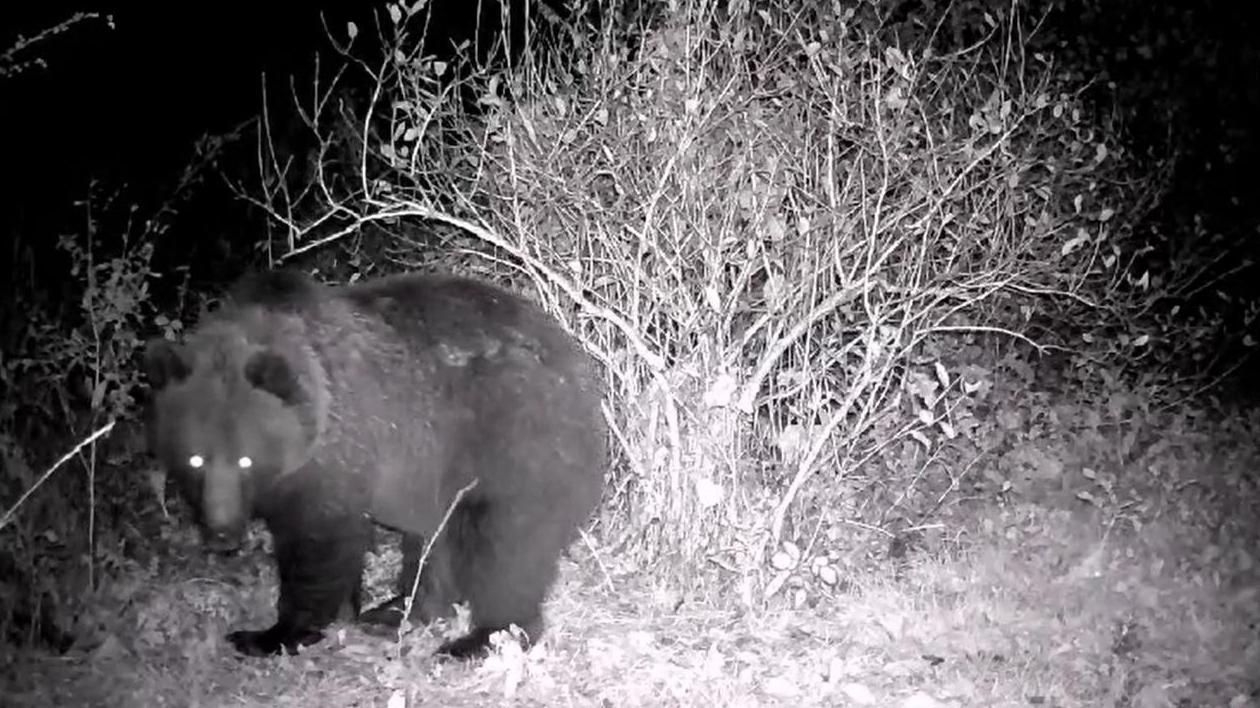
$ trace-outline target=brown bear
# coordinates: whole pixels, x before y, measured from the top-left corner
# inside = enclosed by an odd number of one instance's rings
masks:
[[[558,558],[601,499],[607,462],[607,432],[601,410],[602,386],[596,364],[580,345],[534,303],[497,287],[464,277],[405,274],[342,287],[326,286],[293,271],[272,271],[243,278],[219,310],[208,317],[180,345],[160,338],[150,343],[144,357],[153,393],[149,409],[150,446],[196,509],[208,544],[221,550],[236,548],[251,517],[263,519],[272,534],[281,587],[275,624],[266,630],[232,632],[227,639],[247,655],[273,655],[317,642],[348,601],[357,613],[361,574],[375,523],[404,533],[404,567],[398,591],[409,592],[425,541],[438,533],[421,573],[416,615],[424,622],[451,612],[453,602],[468,601],[473,629],[440,647],[438,653],[463,658],[485,655],[491,634],[515,623],[534,642],[543,630],[541,605],[556,575]],[[401,620],[402,597],[360,615],[364,622],[394,624]],[[439,534],[439,524],[461,491],[465,490]]]

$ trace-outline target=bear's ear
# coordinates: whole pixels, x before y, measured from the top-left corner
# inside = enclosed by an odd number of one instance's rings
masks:
[[[253,354],[245,365],[244,374],[248,382],[255,387],[272,394],[288,404],[296,404],[303,400],[303,392],[296,373],[287,360],[276,352],[264,350]]]
[[[165,339],[153,339],[147,344],[144,355],[144,364],[145,372],[151,386],[155,390],[161,389],[171,383],[182,381],[190,372],[190,367],[184,356],[180,346]]]

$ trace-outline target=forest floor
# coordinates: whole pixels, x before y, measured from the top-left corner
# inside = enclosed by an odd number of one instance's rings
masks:
[[[547,607],[549,633],[527,654],[511,643],[483,663],[438,662],[430,656],[440,637],[421,629],[399,642],[368,636],[350,625],[336,625],[325,641],[294,658],[240,660],[221,638],[231,627],[265,625],[268,593],[259,590],[252,624],[220,605],[203,588],[223,583],[204,569],[179,572],[132,603],[147,630],[140,639],[113,637],[60,657],[33,651],[0,659],[3,706],[588,706],[1075,706],[1260,706],[1260,502],[1256,424],[1176,418],[1139,457],[1055,479],[1054,493],[1010,493],[957,504],[948,517],[950,542],[868,562],[846,562],[843,581],[794,603],[791,594],[752,608],[735,592],[697,583],[693,590],[672,589],[592,542],[577,543]],[[1067,435],[1029,442],[1022,454],[1058,458],[1074,441]]]

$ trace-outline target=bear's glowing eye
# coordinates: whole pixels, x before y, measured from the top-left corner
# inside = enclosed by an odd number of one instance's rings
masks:
[[[251,467],[253,463],[251,458],[247,456],[242,456],[238,461],[238,467],[242,469],[247,469]]]
[[[188,460],[189,466],[194,469],[199,469],[204,466],[205,462],[204,458],[199,455],[192,455]]]

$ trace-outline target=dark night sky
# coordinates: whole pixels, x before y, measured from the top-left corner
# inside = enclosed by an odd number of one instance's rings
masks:
[[[0,117],[11,150],[6,171],[19,185],[37,183],[47,190],[60,180],[83,181],[88,173],[144,181],[179,167],[189,156],[193,140],[203,132],[223,132],[256,112],[261,100],[259,73],[265,71],[277,79],[290,72],[310,70],[315,51],[328,51],[318,14],[322,8],[334,19],[329,25],[343,32],[346,18],[357,12],[363,19],[378,3],[251,3],[236,1],[213,3],[143,3],[115,0],[98,3],[31,3],[23,16],[14,16],[15,8],[0,9],[4,37],[33,33],[81,9],[113,14],[114,30],[99,21],[88,21],[43,44],[37,52],[48,61],[48,69],[34,69],[6,83]]]
[[[288,75],[297,74],[297,86],[308,86],[316,52],[325,56],[325,66],[334,63],[324,24],[344,42],[347,20],[355,20],[360,30],[356,47],[374,59],[374,49],[363,45],[375,36],[376,15],[383,14],[384,0],[339,0],[268,2],[156,3],[133,0],[56,0],[44,3],[0,3],[0,47],[8,47],[18,34],[30,36],[82,10],[113,15],[113,30],[100,20],[87,21],[41,44],[33,54],[45,58],[49,67],[33,69],[0,83],[0,127],[5,137],[4,193],[26,210],[47,209],[84,196],[89,175],[159,193],[189,160],[195,140],[204,133],[220,134],[257,114],[262,100],[260,73],[267,72],[269,91],[288,91]],[[431,52],[451,45],[451,38],[471,35],[477,4],[460,0],[436,0],[430,33]],[[497,6],[482,7],[483,17],[498,15]]]
[[[322,55],[324,74],[343,61],[333,51],[327,31],[344,41],[349,19],[359,25],[355,56],[375,60],[378,15],[384,17],[384,0],[337,0],[269,2],[155,3],[132,0],[55,0],[45,3],[0,3],[0,52],[12,45],[18,35],[31,36],[82,11],[113,16],[112,29],[103,19],[85,21],[21,54],[21,58],[41,57],[48,64],[0,81],[0,130],[4,136],[4,165],[0,175],[0,232],[7,244],[0,252],[0,272],[11,273],[18,263],[35,263],[31,276],[40,282],[64,272],[67,265],[55,255],[58,234],[84,232],[84,201],[95,178],[91,213],[101,215],[102,198],[117,194],[119,206],[138,205],[137,217],[146,218],[173,195],[178,178],[195,156],[196,141],[204,135],[222,135],[259,114],[262,103],[262,73],[266,73],[274,124],[282,127],[289,111],[289,75],[299,90],[311,88],[316,54]],[[162,241],[160,269],[188,260],[231,271],[244,266],[242,249],[256,242],[260,216],[228,192],[212,170],[168,216],[169,236]],[[456,40],[472,36],[478,4],[459,0],[434,1],[426,51],[439,54]],[[220,167],[238,177],[251,174],[254,145],[248,134]],[[129,229],[118,221],[100,226],[103,235],[120,235]],[[487,17],[498,18],[498,6],[485,3],[481,8],[484,32]],[[127,218],[125,209],[114,208],[115,219]],[[214,269],[206,278],[226,277]]]

